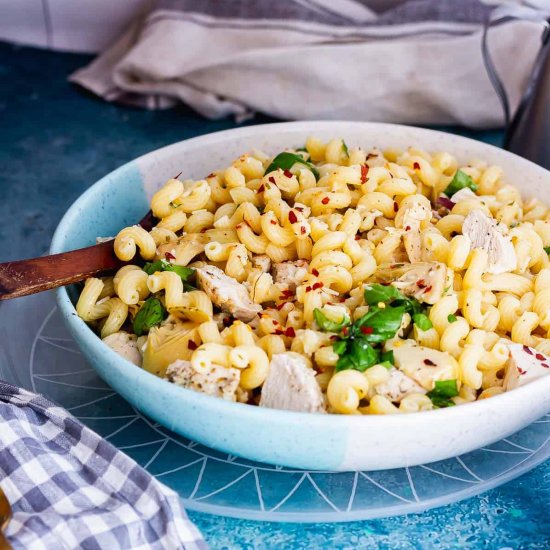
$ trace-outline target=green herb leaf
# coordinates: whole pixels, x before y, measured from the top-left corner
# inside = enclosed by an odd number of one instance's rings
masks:
[[[390,285],[383,285],[376,283],[368,285],[365,289],[364,294],[365,301],[369,306],[378,305],[380,302],[385,303],[389,303],[397,299],[403,299],[404,297],[396,288]]]
[[[154,262],[145,264],[142,269],[149,275],[151,275],[158,271],[172,271],[179,275],[184,283],[184,291],[195,290],[195,288],[188,282],[192,280],[195,274],[195,270],[191,268],[172,264],[163,259]]]
[[[455,315],[451,314],[449,314],[447,319],[449,323],[453,323],[457,321],[457,317]]]
[[[544,251],[550,256],[550,246],[546,247],[544,247]]]
[[[321,330],[328,332],[340,332],[344,326],[349,325],[350,321],[349,317],[345,314],[341,320],[342,321],[337,322],[330,320],[320,309],[316,308],[314,310],[314,317],[317,324]]]
[[[158,299],[151,297],[145,301],[135,316],[133,323],[133,330],[136,335],[140,336],[148,332],[153,327],[161,323],[168,315],[166,310]]]
[[[388,350],[390,351],[382,352],[380,358],[382,362],[388,362],[394,365],[395,363],[394,355],[393,350]]]
[[[363,372],[367,369],[373,366],[379,362],[379,352],[373,348],[365,338],[355,338],[346,341],[346,353],[340,356],[335,368],[337,372],[342,370],[353,369]]]
[[[349,150],[347,145],[343,139],[342,142],[342,150],[346,157],[349,158]]]
[[[333,350],[340,356],[344,355],[346,351],[347,345],[346,340],[338,340],[333,343]]]
[[[393,307],[379,308],[375,306],[371,306],[369,311],[352,325],[350,332],[353,336],[361,334],[368,342],[383,342],[394,337],[400,328],[405,309],[403,306],[399,307]],[[369,328],[371,332],[366,332]]]
[[[413,320],[414,324],[421,330],[426,331],[430,329],[434,327],[432,323],[426,314],[422,313],[418,313],[420,314],[416,314],[413,316]]]
[[[282,152],[276,156],[266,170],[264,175],[279,169],[286,170],[290,170],[294,164],[298,163],[304,166],[312,172],[317,180],[320,178],[319,173],[313,164],[307,161],[300,155],[288,152]]]
[[[473,191],[477,191],[478,186],[475,184],[470,176],[461,170],[457,170],[453,178],[447,187],[444,191],[445,195],[452,197],[455,193],[461,189],[468,187]]]
[[[435,407],[440,408],[454,406],[454,402],[450,398],[457,396],[459,393],[456,379],[452,379],[450,380],[436,381],[434,388],[426,394],[431,400]]]

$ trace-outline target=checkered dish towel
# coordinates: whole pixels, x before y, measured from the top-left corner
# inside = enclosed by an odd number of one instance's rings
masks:
[[[335,119],[381,121],[414,124],[457,124],[478,127],[502,126],[509,109],[500,105],[506,102],[513,113],[525,89],[540,45],[545,13],[550,7],[550,0],[390,0],[201,0],[159,0],[152,11],[88,66],[72,75],[70,79],[107,100],[154,109],[170,107],[182,101],[210,119],[231,115],[244,119],[255,111],[286,119]],[[489,57],[482,47],[485,25],[490,20],[491,28],[487,35]],[[521,20],[503,16],[514,12]],[[498,73],[503,86],[493,83]]]
[[[174,549],[201,550],[208,547],[182,509],[177,494],[157,481],[131,459],[79,422],[65,410],[42,397],[0,381],[0,485],[12,506],[13,518],[7,528],[6,535],[15,549],[28,550],[48,550],[81,549],[85,550],[150,549],[169,550]]]

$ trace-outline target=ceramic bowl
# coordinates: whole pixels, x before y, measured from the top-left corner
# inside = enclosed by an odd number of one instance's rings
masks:
[[[58,304],[69,330],[87,359],[103,379],[135,407],[171,430],[215,449],[254,460],[297,468],[340,471],[384,469],[416,465],[449,458],[495,442],[521,429],[550,410],[550,375],[510,392],[471,404],[421,413],[381,416],[348,416],[300,413],[263,408],[221,400],[173,385],[133,365],[108,348],[76,314],[74,306],[75,292],[70,287],[58,290]],[[487,144],[437,131],[388,124],[329,121],[284,123],[248,127],[216,133],[180,142],[145,155],[119,168],[96,183],[73,204],[58,226],[51,247],[52,254],[94,244],[96,236],[114,235],[123,227],[137,222],[148,209],[148,202],[156,190],[168,179],[183,170],[185,177],[199,179],[214,170],[227,165],[240,154],[255,148],[274,154],[288,147],[302,145],[308,135],[314,135],[325,140],[340,136],[350,145],[406,148],[416,146],[431,151],[449,151],[463,163],[477,158],[503,167],[507,180],[519,186],[525,196],[548,197],[550,173],[526,160]]]

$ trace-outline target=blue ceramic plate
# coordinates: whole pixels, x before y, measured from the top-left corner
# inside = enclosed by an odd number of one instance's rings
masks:
[[[72,336],[89,362],[103,380],[137,409],[169,429],[219,451],[267,463],[307,469],[340,471],[385,469],[422,464],[460,455],[495,442],[523,428],[550,410],[550,375],[510,392],[467,405],[413,414],[373,416],[351,416],[298,413],[257,407],[224,401],[170,384],[133,365],[105,346],[77,315],[66,288],[57,292],[60,311]],[[250,127],[207,135],[160,149],[124,166],[105,177],[80,197],[64,216],[53,239],[52,252],[60,252],[92,244],[97,236],[112,235],[126,225],[136,223],[148,209],[148,202],[154,192],[169,178],[183,170],[184,176],[199,179],[215,169],[226,166],[241,154],[256,147],[274,155],[287,147],[301,145],[311,133],[325,140],[339,136],[352,146],[406,149],[412,145],[431,151],[449,151],[464,163],[476,158],[502,166],[509,181],[521,183],[524,194],[543,196],[550,180],[548,172],[529,162],[492,146],[450,134],[397,125],[343,122],[299,122]]]

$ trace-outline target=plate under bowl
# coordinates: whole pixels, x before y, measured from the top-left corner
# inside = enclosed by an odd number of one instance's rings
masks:
[[[137,408],[169,429],[215,449],[254,460],[297,468],[340,471],[353,470],[375,470],[417,465],[456,456],[497,441],[523,428],[550,410],[550,375],[513,391],[485,400],[462,406],[406,415],[364,416],[318,415],[262,408],[221,400],[173,385],[133,365],[108,348],[77,315],[68,288],[61,288],[57,294],[59,307],[69,330],[87,359],[105,381]],[[308,121],[255,126],[220,132],[180,142],[140,157],[105,176],[74,202],[59,224],[51,244],[51,254],[91,245],[97,236],[115,235],[121,228],[139,220],[147,210],[151,195],[169,178],[183,170],[186,177],[197,179],[228,164],[243,152],[256,148],[274,154],[288,147],[302,145],[309,134],[325,140],[342,136],[350,146],[406,148],[413,145],[430,151],[448,151],[464,163],[476,158],[503,167],[508,181],[517,185],[525,196],[546,196],[550,179],[550,173],[538,166],[503,150],[474,140],[436,131],[390,124],[345,122],[312,122]]]

